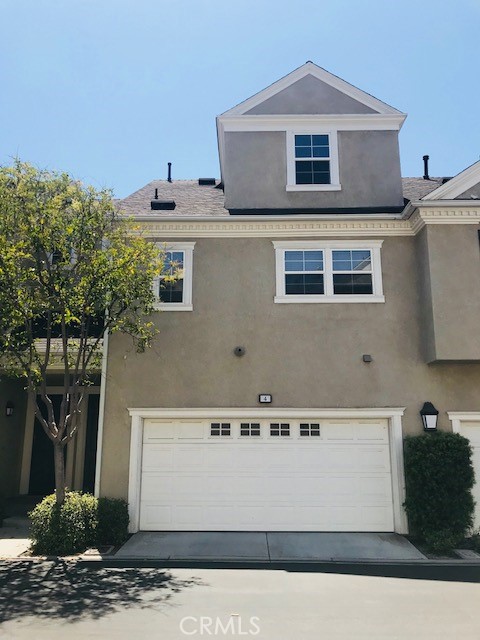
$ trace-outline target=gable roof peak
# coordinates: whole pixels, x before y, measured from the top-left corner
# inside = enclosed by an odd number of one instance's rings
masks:
[[[402,112],[379,100],[370,94],[358,88],[326,70],[313,62],[309,60],[303,64],[264,89],[223,113],[219,117],[245,115],[248,111],[307,76],[310,75],[359,102],[369,107],[379,114],[404,115]]]

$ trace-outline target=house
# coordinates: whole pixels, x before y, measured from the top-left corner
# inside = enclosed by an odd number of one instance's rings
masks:
[[[136,216],[144,234],[164,248],[172,265],[182,265],[182,278],[173,284],[157,281],[160,338],[152,349],[139,356],[125,336],[109,336],[98,398],[99,406],[96,493],[129,499],[132,530],[409,531],[404,511],[403,437],[422,432],[421,408],[428,401],[438,409],[438,428],[463,432],[476,446],[476,467],[480,474],[480,256],[478,227],[480,219],[480,162],[452,178],[401,178],[398,136],[406,115],[309,62],[216,119],[222,180],[155,180],[119,203],[123,214]],[[23,437],[20,492],[27,492],[34,422],[31,416]],[[72,473],[81,485],[86,457],[80,444]]]

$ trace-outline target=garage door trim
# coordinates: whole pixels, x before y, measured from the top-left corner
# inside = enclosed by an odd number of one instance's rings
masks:
[[[461,427],[463,426],[467,427],[471,423],[480,423],[480,412],[446,412],[452,424],[452,429],[454,433],[458,433],[468,438],[468,436]],[[477,479],[473,489],[474,497],[477,503],[475,506],[474,517],[474,530],[480,526],[480,507],[478,503],[478,483]],[[479,475],[480,468],[478,466],[478,453],[479,449],[477,441],[471,443],[474,448],[473,453],[473,464],[476,477]]]
[[[405,408],[320,409],[274,408],[215,408],[182,409],[174,408],[128,408],[131,419],[131,431],[128,498],[130,519],[129,532],[134,533],[139,530],[140,516],[140,501],[144,420],[153,418],[162,419],[184,419],[193,418],[216,419],[246,419],[250,418],[275,419],[323,419],[332,418],[343,419],[352,418],[357,419],[380,418],[388,419],[393,502],[394,528],[395,532],[402,534],[408,533],[406,515],[402,505],[405,499],[405,487],[403,457],[402,418]]]

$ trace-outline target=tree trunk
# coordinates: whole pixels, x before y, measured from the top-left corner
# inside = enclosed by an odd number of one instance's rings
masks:
[[[56,499],[56,504],[63,505],[65,498],[65,476],[64,453],[64,447],[62,444],[54,442],[54,463],[55,477]]]

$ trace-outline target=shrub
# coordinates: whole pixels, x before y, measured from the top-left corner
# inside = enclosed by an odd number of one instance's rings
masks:
[[[122,499],[104,498],[98,498],[98,513],[97,540],[98,544],[107,544],[120,545],[127,539],[129,519],[127,502]]]
[[[37,554],[54,555],[67,555],[81,552],[92,546],[100,544],[120,545],[128,538],[128,529],[129,519],[127,502],[121,499],[102,498],[98,499],[91,495],[78,492],[67,492],[64,503],[60,508],[56,503],[55,494],[49,495],[30,512],[32,544],[32,551]]]
[[[67,492],[64,503],[61,507],[56,504],[55,494],[50,495],[43,499],[29,514],[31,522],[32,549],[34,553],[50,555],[66,555],[81,552],[94,544],[96,540],[97,516],[97,500],[91,495],[78,492]]]
[[[468,440],[459,434],[437,432],[435,433],[405,438],[405,449],[406,500],[404,505],[407,513],[412,534],[425,542],[430,550],[439,554],[448,552],[461,542],[473,523],[474,502],[471,491],[474,481],[474,473],[471,460],[472,450]]]

